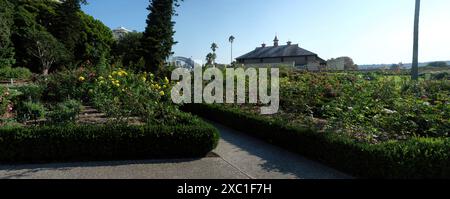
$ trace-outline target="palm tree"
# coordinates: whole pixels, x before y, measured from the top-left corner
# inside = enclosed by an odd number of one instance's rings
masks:
[[[414,29],[414,38],[413,53],[412,72],[412,79],[414,80],[418,80],[419,74],[418,61],[419,41],[419,27],[420,7],[420,0],[416,0],[415,12]]]
[[[208,53],[206,57],[206,61],[207,63],[206,64],[207,66],[212,65],[214,60],[214,56],[213,53]]]
[[[216,43],[212,43],[211,46],[211,48],[213,52],[214,54],[218,48],[219,48],[217,44]]]
[[[229,38],[229,42],[231,43],[231,62],[229,63],[233,63],[233,43],[235,39],[235,38],[232,34]]]
[[[213,52],[211,53],[212,63],[210,64],[215,64],[215,60],[217,56],[216,54],[216,50],[219,48],[217,44],[216,43],[212,43],[211,46],[211,48]]]

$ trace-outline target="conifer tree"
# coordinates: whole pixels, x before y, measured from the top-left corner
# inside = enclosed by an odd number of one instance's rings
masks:
[[[172,21],[172,18],[175,14],[175,9],[178,5],[178,0],[150,0],[150,4],[148,8],[147,8],[150,12],[147,19],[147,26],[143,35],[141,44],[142,54],[144,58],[145,62],[145,71],[150,72],[155,72],[159,70],[164,64],[166,59],[172,54],[172,46],[176,43],[173,38],[174,33],[175,35],[174,26],[175,22]]]

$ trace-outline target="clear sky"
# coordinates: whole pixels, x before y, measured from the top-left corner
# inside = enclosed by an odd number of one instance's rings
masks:
[[[178,16],[174,18],[176,22],[176,31],[175,40],[179,42],[174,48],[175,55],[204,60],[205,55],[210,51],[210,44],[215,41],[219,46],[218,53],[218,63],[230,63],[230,45],[227,38],[233,34],[236,38],[234,45],[234,57],[242,55],[265,43],[269,45],[273,44],[273,39],[276,33],[282,44],[289,40],[295,43],[299,43],[301,47],[316,53],[322,58],[327,59],[342,56],[351,56],[357,64],[410,63],[412,59],[412,44],[414,9],[414,0],[185,0],[178,9]],[[423,0],[421,17],[420,54],[420,62],[440,60],[450,60],[450,0]],[[112,28],[123,26],[132,30],[143,31],[146,25],[147,7],[150,0],[88,0],[89,5],[82,7],[86,12],[101,20],[108,26]]]

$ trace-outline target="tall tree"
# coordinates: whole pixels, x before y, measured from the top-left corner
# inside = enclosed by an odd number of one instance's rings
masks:
[[[175,22],[172,21],[172,18],[175,14],[175,9],[178,5],[178,0],[150,0],[150,6],[146,9],[150,12],[147,19],[147,26],[144,32],[141,44],[142,44],[142,52],[145,62],[145,70],[149,72],[155,72],[159,70],[164,64],[166,60],[169,56],[173,54],[172,50],[172,46],[178,43],[174,41],[173,36],[175,34],[174,27]]]
[[[233,63],[233,45],[235,38],[232,34],[229,38],[229,41],[231,45],[231,62],[229,63]]]
[[[44,30],[40,30],[36,28],[33,28],[28,37],[30,41],[27,49],[31,55],[35,57],[40,60],[41,66],[41,70],[43,75],[48,75],[51,68],[53,64],[65,57],[62,56],[66,55],[65,49],[63,45],[55,38],[48,32]]]
[[[420,5],[420,0],[416,0],[415,12],[414,27],[414,38],[413,53],[412,72],[412,79],[414,80],[418,80],[419,76],[418,60],[419,46],[419,29]]]
[[[88,62],[95,66],[104,67],[106,61],[110,56],[111,47],[114,43],[113,35],[111,30],[100,21],[95,19],[91,16],[84,13],[80,13],[81,20],[83,29],[80,33],[80,37],[77,46],[77,51],[75,52],[76,58],[80,61],[84,62]]]
[[[58,12],[57,23],[54,28],[55,28],[54,32],[57,39],[61,41],[69,52],[71,52],[71,54],[75,59],[75,54],[77,46],[79,42],[81,31],[83,30],[83,26],[80,14],[81,10],[81,4],[87,4],[86,0],[63,0],[61,4],[60,3],[57,10]]]
[[[217,44],[216,43],[212,43],[211,45],[211,49],[213,52],[214,54],[218,48],[219,48]]]
[[[206,56],[206,63],[207,61],[206,65],[209,66],[213,65],[215,61],[216,57],[216,54],[212,53],[208,53]]]
[[[135,65],[137,63],[141,60],[142,56],[140,54],[140,49],[142,37],[142,33],[138,32],[132,32],[127,34],[120,38],[119,39],[113,49],[113,56],[114,56],[116,60],[120,60],[124,66],[130,67],[130,66],[134,65],[136,66],[133,66],[138,68],[133,68],[134,70],[139,71],[145,70],[144,66]]]
[[[212,53],[211,54],[212,64],[215,64],[215,61],[217,57],[216,50],[219,48],[217,44],[216,43],[212,43],[211,46]]]
[[[14,49],[12,41],[11,42],[12,30],[11,30],[13,23],[13,5],[7,0],[0,0],[0,56],[0,67],[8,67],[14,64],[15,63],[14,54]]]

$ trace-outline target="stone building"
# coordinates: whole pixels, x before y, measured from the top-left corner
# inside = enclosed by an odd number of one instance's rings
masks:
[[[293,44],[289,42],[285,45],[279,45],[279,41],[277,37],[275,37],[273,46],[266,46],[265,44],[246,54],[236,58],[237,63],[246,65],[257,66],[279,66],[283,65],[286,66],[290,66],[298,68],[311,69],[313,68],[318,69],[326,65],[326,62],[322,59],[315,53],[309,51],[302,48],[300,48],[298,44]]]
[[[115,39],[119,39],[121,38],[132,31],[129,30],[123,27],[119,27],[119,28],[112,30],[113,31],[113,35]]]

